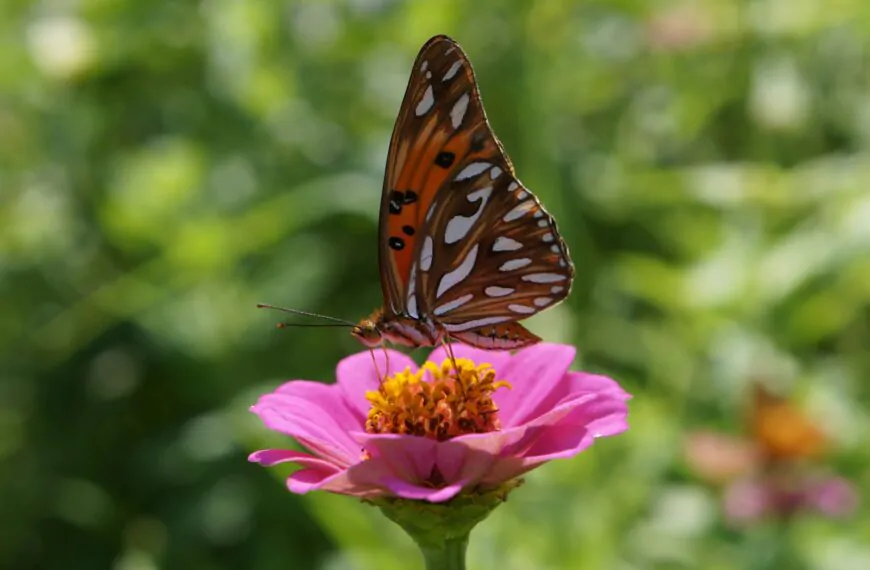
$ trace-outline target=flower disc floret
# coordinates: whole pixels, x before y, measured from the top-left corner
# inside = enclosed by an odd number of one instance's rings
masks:
[[[421,369],[414,371],[409,367],[387,378],[377,390],[367,392],[366,398],[371,404],[365,426],[368,433],[408,434],[443,441],[465,434],[491,432],[500,429],[497,407],[492,398],[493,392],[502,387],[510,388],[510,383],[496,380],[496,373],[490,364],[475,365],[471,360],[463,358],[456,359],[456,370],[448,357],[439,365],[428,361]]]

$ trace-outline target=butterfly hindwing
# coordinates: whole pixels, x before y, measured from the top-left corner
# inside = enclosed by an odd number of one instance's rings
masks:
[[[488,325],[481,326],[467,331],[451,333],[451,337],[470,345],[480,348],[494,350],[512,350],[540,342],[541,338],[535,335],[516,322],[507,322],[502,324]]]
[[[567,247],[560,236],[554,220],[544,209],[539,200],[502,166],[504,162],[497,156],[490,160],[469,160],[435,197],[444,206],[437,208],[424,228],[412,273],[418,311],[437,319],[450,334],[471,331],[480,326],[488,326],[524,319],[559,302],[568,295],[573,277],[573,268]]]
[[[436,194],[458,171],[460,165],[479,158],[502,157],[500,144],[488,128],[471,66],[467,57],[454,41],[444,36],[436,36],[424,45],[416,59],[390,143],[383,189],[379,229],[381,278],[386,310],[390,313],[416,315],[414,289],[409,287],[414,256],[420,246],[419,241],[428,214],[440,206],[435,202]],[[501,167],[513,171],[510,163],[505,161]]]

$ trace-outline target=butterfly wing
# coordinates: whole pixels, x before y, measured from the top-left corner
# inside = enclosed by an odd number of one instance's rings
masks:
[[[419,319],[414,259],[419,256],[423,231],[427,219],[439,208],[436,198],[442,188],[467,164],[480,160],[496,163],[506,172],[514,172],[499,143],[488,127],[470,64],[458,44],[446,36],[436,36],[429,40],[421,49],[416,59],[390,142],[382,195],[379,226],[379,263],[386,315],[405,315]]]
[[[573,278],[573,267],[568,249],[558,231],[555,221],[545,210],[538,199],[512,175],[499,166],[498,156],[491,161],[477,160],[469,162],[447,183],[435,200],[444,201],[424,228],[417,266],[416,286],[421,310],[437,319],[452,336],[485,348],[514,348],[537,342],[538,338],[515,322],[556,304],[568,296]]]
[[[552,219],[536,197],[517,180],[512,164],[487,122],[470,62],[459,46],[444,35],[428,41],[417,57],[392,138],[384,184],[380,223],[382,283],[387,311],[413,318],[430,317],[440,323],[451,336],[484,348],[514,348],[536,342],[540,339],[515,322],[556,304],[568,295],[574,273],[568,250]]]
[[[409,277],[404,294],[406,313],[416,318],[424,314],[440,322],[451,336],[483,348],[516,348],[541,340],[516,322],[562,301],[568,294],[573,280],[573,263],[554,221],[534,195],[516,178],[513,166],[487,121],[470,63],[458,45],[445,37],[431,39],[415,63],[415,71],[432,71],[431,77],[423,72],[424,83],[409,101],[433,116],[427,151],[414,161],[425,175],[416,186],[426,193],[408,223],[416,222],[414,248],[403,260]],[[400,216],[388,217],[388,227],[396,227]],[[427,93],[431,86],[434,99],[430,108]],[[447,152],[451,160],[442,160]]]

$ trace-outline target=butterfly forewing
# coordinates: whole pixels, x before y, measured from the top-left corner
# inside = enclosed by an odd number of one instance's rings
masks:
[[[501,167],[512,172],[512,167],[503,154],[499,143],[488,127],[470,63],[457,44],[445,36],[436,36],[424,45],[416,59],[390,144],[383,190],[380,220],[380,255],[381,277],[387,312],[417,315],[414,287],[410,287],[415,252],[420,246],[419,239],[428,215],[443,206],[437,204],[436,196],[445,183],[456,175],[461,164],[477,158],[502,161]]]

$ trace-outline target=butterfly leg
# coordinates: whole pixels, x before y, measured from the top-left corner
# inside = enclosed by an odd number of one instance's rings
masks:
[[[385,360],[385,370],[384,374],[383,381],[386,381],[390,369],[389,362],[389,351],[387,350],[386,343],[382,342],[381,347],[384,352]]]
[[[381,389],[386,379],[386,375],[389,370],[389,354],[386,350],[386,346],[382,345],[385,354],[386,368],[384,375],[381,374],[379,368],[375,354],[375,348],[369,348],[370,353],[378,379],[379,383],[379,389]]]
[[[454,377],[458,380],[459,376],[459,370],[457,362],[450,343],[450,339],[449,334],[445,333],[442,339],[443,346],[444,346],[448,354],[452,364],[454,373]],[[457,382],[457,383],[461,388],[461,383]]]

